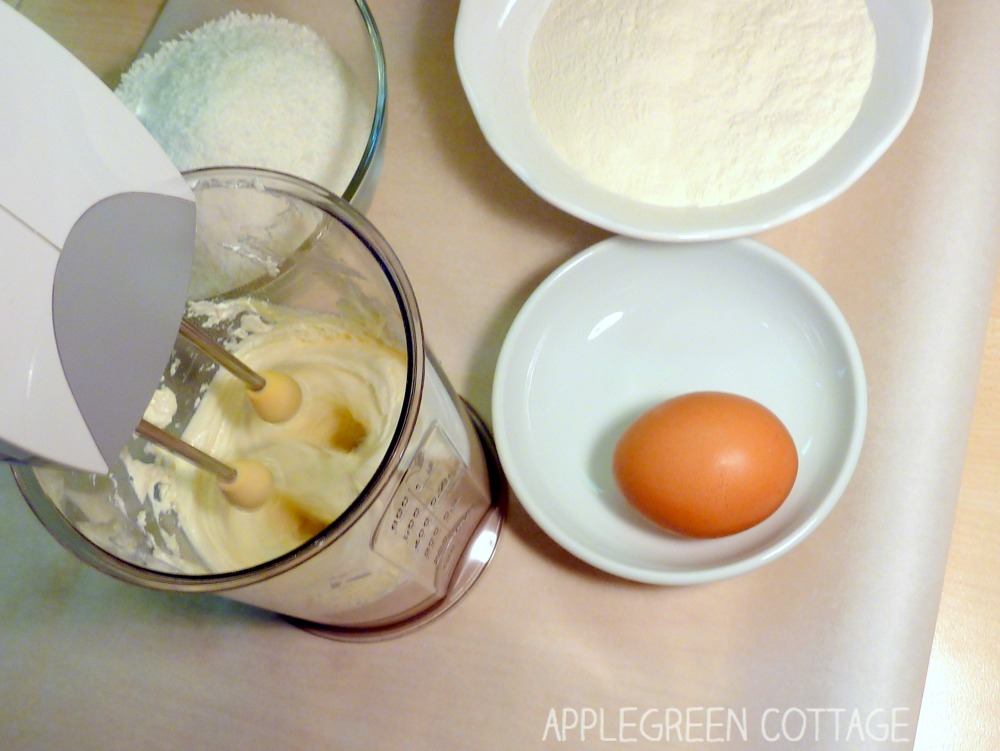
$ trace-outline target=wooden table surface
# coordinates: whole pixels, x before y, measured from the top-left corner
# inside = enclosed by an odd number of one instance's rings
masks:
[[[997,574],[1000,561],[1000,483],[1000,286],[998,282],[992,306],[964,472],[920,718],[915,749],[919,751],[984,750],[1000,748],[1000,643],[997,639],[997,629],[1000,624],[1000,578]]]

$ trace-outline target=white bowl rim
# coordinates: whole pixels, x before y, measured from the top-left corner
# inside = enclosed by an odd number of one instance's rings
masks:
[[[546,202],[582,220],[612,232],[648,240],[697,241],[732,238],[754,234],[794,220],[832,201],[859,180],[884,154],[900,134],[913,113],[922,88],[933,22],[932,1],[867,0],[882,49],[894,49],[892,55],[877,55],[873,85],[854,124],[832,150],[794,179],[770,192],[727,206],[692,208],[660,207],[627,199],[584,181],[553,153],[544,155],[540,166],[538,151],[551,151],[540,134],[526,135],[537,129],[529,117],[514,120],[520,132],[514,139],[505,125],[517,107],[496,92],[504,83],[497,80],[495,66],[516,63],[517,52],[504,47],[502,33],[519,6],[535,3],[545,7],[550,0],[465,0],[460,4],[454,39],[454,51],[458,74],[476,120],[489,146],[516,176]],[[891,107],[885,117],[877,118],[873,128],[861,123],[875,108]],[[844,160],[848,139],[861,142],[854,159]],[[892,91],[888,105],[874,88],[880,82]],[[521,148],[525,138],[534,143],[529,150]]]

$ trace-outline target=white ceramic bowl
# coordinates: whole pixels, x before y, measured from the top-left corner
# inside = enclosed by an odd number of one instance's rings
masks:
[[[476,118],[489,144],[510,169],[544,200],[581,219],[619,234],[655,240],[708,240],[750,235],[801,216],[838,196],[870,168],[898,136],[914,109],[922,84],[932,24],[930,0],[867,0],[877,36],[877,53],[872,83],[854,124],[824,157],[791,181],[767,193],[727,206],[699,208],[660,207],[616,195],[584,180],[558,156],[534,122],[528,94],[528,59],[531,40],[550,0],[466,0],[460,5],[455,34],[455,54],[461,82]]]
[[[531,295],[513,323],[502,348],[494,382],[492,411],[496,446],[513,491],[539,526],[565,549],[597,568],[628,579],[659,584],[692,584],[725,578],[757,568],[791,549],[815,529],[836,504],[854,470],[863,440],[868,403],[862,361],[848,324],[826,292],[808,274],[780,254],[750,239],[673,245],[616,237],[594,246],[560,267]],[[610,456],[621,433],[640,414],[658,402],[685,392],[719,390],[745,395],[769,407],[788,428],[799,450],[799,473],[790,495],[776,513],[750,530],[728,537],[706,540],[681,537],[653,527],[629,507],[614,484]]]

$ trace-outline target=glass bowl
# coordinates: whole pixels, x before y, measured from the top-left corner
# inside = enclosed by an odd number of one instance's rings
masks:
[[[250,15],[270,15],[311,29],[334,50],[344,78],[336,80],[351,83],[352,100],[367,121],[367,133],[353,131],[349,140],[330,136],[332,142],[351,154],[335,161],[337,176],[326,181],[279,164],[249,159],[177,165],[182,170],[222,167],[259,167],[288,173],[315,183],[343,198],[362,211],[370,206],[380,171],[385,142],[386,102],[386,69],[381,37],[366,0],[324,0],[320,2],[285,0],[168,0],[160,11],[135,55],[136,59],[155,53],[165,44],[234,12]],[[260,122],[270,131],[265,135],[278,141],[291,135],[282,129],[280,116],[261,107]],[[174,102],[167,98],[160,104],[151,99],[130,102],[130,106],[148,126],[154,108],[159,105],[163,113]],[[230,106],[234,108],[233,139],[239,138],[241,124],[237,115],[247,111],[239,100],[224,104],[212,103],[214,115],[224,115]],[[272,97],[280,90],[261,88]],[[274,102],[261,95],[261,105]],[[328,159],[323,153],[309,159]],[[339,98],[338,105],[349,100]],[[262,80],[260,87],[269,86]]]

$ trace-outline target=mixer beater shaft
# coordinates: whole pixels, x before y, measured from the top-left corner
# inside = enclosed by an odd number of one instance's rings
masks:
[[[231,482],[236,479],[237,471],[231,466],[226,464],[155,425],[143,419],[137,427],[135,432],[140,436],[162,448],[185,459],[200,469],[207,471],[219,478],[220,481]]]
[[[180,327],[180,335],[191,343],[204,354],[245,383],[248,388],[248,397],[259,416],[267,422],[276,423],[285,422],[295,414],[301,404],[302,394],[298,383],[286,374],[272,371],[264,373],[257,373],[219,344],[209,335],[186,319],[182,319]]]
[[[224,496],[235,505],[247,510],[259,508],[269,500],[274,491],[274,477],[270,470],[260,462],[249,460],[240,460],[227,464],[143,419],[136,428],[137,434],[167,451],[183,458],[198,468],[214,475],[218,480]],[[200,351],[246,384],[250,401],[262,419],[273,423],[286,421],[294,415],[301,403],[301,390],[297,382],[283,373],[269,372],[265,375],[256,372],[214,340],[210,335],[186,319],[181,319],[179,334]]]
[[[180,325],[180,335],[192,344],[204,354],[245,383],[253,391],[259,391],[264,388],[266,381],[262,376],[253,370],[223,347],[204,331],[186,319],[182,319]]]

